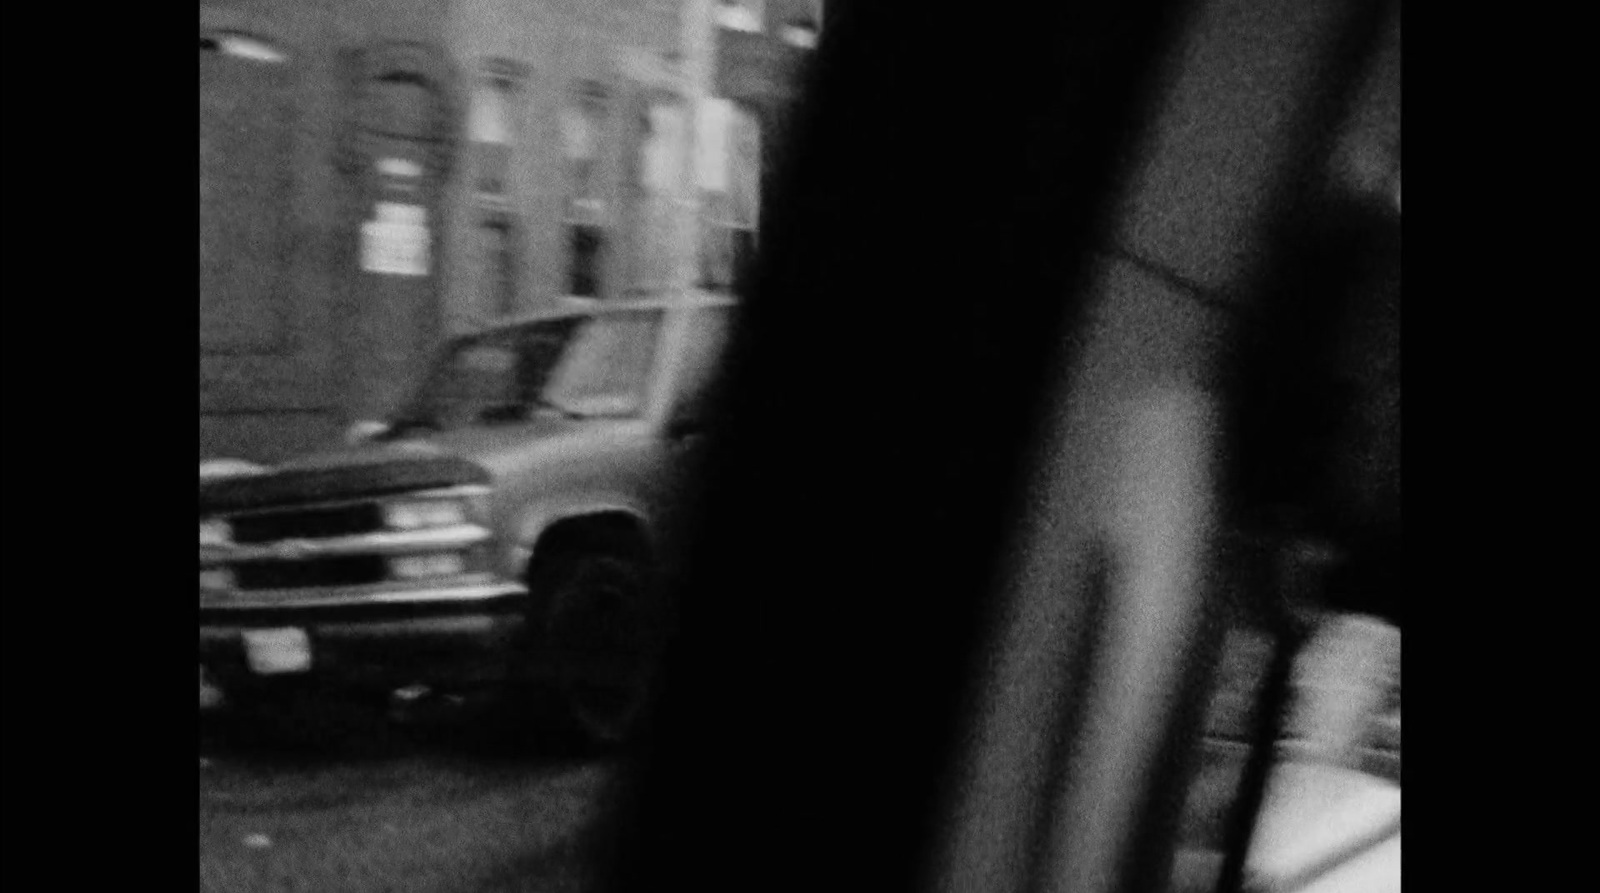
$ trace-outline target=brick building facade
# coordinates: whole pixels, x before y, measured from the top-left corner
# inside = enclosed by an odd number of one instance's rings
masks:
[[[200,10],[200,456],[237,456],[269,460],[333,435],[345,420],[389,402],[438,333],[439,276],[383,276],[362,272],[360,234],[380,201],[396,198],[436,219],[442,208],[441,189],[456,161],[451,65],[436,39],[444,27],[444,7],[424,0],[355,3],[332,0],[238,0],[203,4]]]
[[[269,461],[334,438],[349,422],[385,413],[414,383],[441,337],[507,315],[529,311],[569,296],[597,299],[687,285],[726,289],[756,240],[762,163],[789,78],[815,32],[821,8],[812,0],[237,0],[207,0],[201,13],[200,451],[202,458],[227,456]]]

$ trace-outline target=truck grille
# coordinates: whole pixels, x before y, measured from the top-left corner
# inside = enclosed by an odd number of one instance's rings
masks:
[[[387,564],[383,557],[376,555],[354,555],[323,558],[307,561],[273,560],[242,562],[234,565],[235,580],[239,589],[244,591],[366,585],[383,581],[387,576]]]
[[[261,544],[287,539],[311,539],[339,537],[373,532],[383,528],[382,510],[374,503],[350,505],[233,516],[232,523],[234,541],[243,544]]]
[[[312,503],[254,508],[244,506],[202,517],[201,584],[202,600],[226,601],[228,592],[274,594],[313,591],[358,590],[390,583],[408,586],[484,572],[488,564],[487,543],[493,536],[474,515],[435,527],[389,527],[385,502],[392,497],[409,501],[464,500],[469,514],[480,511],[471,502],[486,495],[486,489],[472,484]],[[452,554],[461,560],[446,566],[403,560],[402,556]],[[207,526],[212,518],[227,525]]]

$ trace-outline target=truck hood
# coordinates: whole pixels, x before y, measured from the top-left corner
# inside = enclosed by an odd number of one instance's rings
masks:
[[[575,421],[552,416],[537,418],[524,423],[466,429],[330,449],[297,458],[260,475],[201,481],[201,512],[335,499],[467,484],[490,484],[529,465],[575,454],[612,440],[637,423],[602,420]]]
[[[300,458],[282,467],[289,469],[366,467],[427,458],[449,458],[475,464],[497,479],[527,461],[569,453],[578,453],[610,440],[639,423],[605,419],[573,420],[554,415],[542,415],[521,423],[474,427],[436,433],[420,432],[417,436],[337,448]]]

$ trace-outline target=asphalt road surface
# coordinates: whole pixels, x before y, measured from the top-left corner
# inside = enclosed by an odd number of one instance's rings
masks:
[[[439,720],[412,727],[328,706],[321,710],[283,709],[266,716],[203,716],[200,755],[200,890],[233,893],[264,891],[489,891],[493,893],[563,893],[584,888],[584,832],[598,809],[609,770],[605,761],[572,750],[566,743],[476,717]]]
[[[313,701],[248,715],[202,712],[200,755],[200,890],[224,893],[267,891],[487,891],[491,893],[575,893],[585,888],[586,833],[602,803],[611,764],[539,725],[540,710],[523,713],[448,711],[419,723],[394,723],[379,712]],[[1244,638],[1230,644],[1211,711],[1211,739],[1187,800],[1183,836],[1190,852],[1211,859],[1236,786],[1254,688],[1266,661],[1265,642]],[[1397,712],[1392,751],[1374,752],[1372,774],[1399,780]]]

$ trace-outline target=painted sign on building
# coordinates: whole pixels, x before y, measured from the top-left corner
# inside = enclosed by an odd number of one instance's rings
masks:
[[[364,222],[362,229],[362,267],[365,271],[385,275],[412,276],[426,276],[430,265],[429,238],[425,209],[420,206],[381,201],[377,206],[374,219]]]

